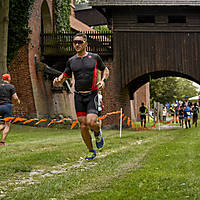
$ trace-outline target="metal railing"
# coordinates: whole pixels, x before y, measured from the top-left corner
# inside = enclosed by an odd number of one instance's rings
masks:
[[[73,46],[73,37],[76,33],[49,33],[45,33],[41,35],[41,52],[43,56],[70,56],[74,54],[75,54],[75,52]],[[88,44],[87,51],[94,52],[92,53],[97,53],[102,56],[112,56],[112,33],[108,32],[99,33],[97,32],[88,32],[84,33],[87,35],[88,40]]]

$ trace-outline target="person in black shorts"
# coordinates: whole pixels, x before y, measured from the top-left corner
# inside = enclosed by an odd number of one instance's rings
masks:
[[[142,126],[146,127],[146,114],[148,113],[148,109],[144,104],[144,102],[142,102],[140,108],[139,108],[141,123],[141,127],[144,127]]]
[[[184,108],[184,112],[185,126],[186,130],[188,127],[191,128],[190,120],[191,118],[191,106],[190,108],[189,103],[188,106],[186,106]],[[187,105],[186,103],[185,106],[186,104]]]
[[[19,105],[20,103],[20,101],[16,93],[15,87],[11,84],[10,85],[11,79],[11,78],[9,74],[4,74],[2,77],[2,83],[0,83],[0,115],[4,120],[4,124],[1,124],[0,127],[1,132],[2,130],[2,135],[0,144],[1,146],[6,145],[5,141],[10,129],[10,122],[9,117],[12,117],[12,99],[14,99]]]
[[[54,86],[61,84],[68,78],[72,77],[72,73],[74,74],[75,82],[75,87],[74,96],[75,106],[77,117],[81,127],[81,134],[84,142],[89,150],[88,156],[86,156],[85,160],[93,160],[96,156],[96,152],[93,147],[92,143],[92,139],[89,130],[90,129],[94,130],[94,135],[96,139],[96,145],[99,150],[104,146],[104,142],[99,124],[97,123],[98,111],[98,90],[102,90],[105,86],[105,82],[109,75],[109,71],[103,62],[99,55],[86,51],[87,45],[88,45],[87,41],[87,37],[84,33],[79,33],[74,36],[73,41],[73,45],[77,53],[77,54],[72,57],[67,61],[65,70],[60,76],[55,78],[53,82]],[[99,70],[103,72],[102,78],[97,84],[98,71]]]
[[[181,127],[183,128],[184,114],[184,107],[185,106],[181,105],[178,111],[179,121]]]
[[[194,123],[196,128],[197,127],[197,123],[199,110],[197,106],[197,103],[194,103],[194,106],[192,107],[193,119],[193,125]]]

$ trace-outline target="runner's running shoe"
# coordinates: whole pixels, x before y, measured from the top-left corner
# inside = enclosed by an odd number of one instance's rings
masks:
[[[88,154],[85,159],[85,160],[89,160],[87,161],[92,160],[96,157],[96,151],[94,150],[90,150]]]
[[[8,144],[4,142],[0,142],[0,146],[8,146]]]
[[[103,140],[101,128],[100,131],[96,134],[95,132],[94,134],[96,141],[96,147],[99,149],[103,148],[104,144],[104,140]]]

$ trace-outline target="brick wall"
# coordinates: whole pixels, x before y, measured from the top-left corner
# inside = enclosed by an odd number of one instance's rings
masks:
[[[103,98],[104,108],[102,113],[105,114],[109,112],[117,111],[121,109],[122,108],[125,115],[130,117],[134,115],[138,120],[139,118],[139,112],[138,112],[140,105],[141,107],[141,102],[144,102],[148,107],[150,104],[149,85],[148,83],[143,86],[136,91],[134,95],[134,101],[131,102],[129,99],[129,95],[128,90],[127,88],[121,89],[120,88],[120,75],[117,69],[115,69],[113,64],[112,61],[104,61],[106,65],[110,70],[110,75],[108,81],[107,80],[106,85],[105,89],[102,94],[103,94]],[[119,115],[113,115],[111,116],[110,116],[104,120],[103,121],[103,126],[109,128],[114,128],[119,127]],[[133,110],[131,113],[131,104],[132,103]]]
[[[32,116],[31,112],[34,116],[36,112],[34,101],[32,89],[31,79],[30,77],[28,61],[28,49],[27,45],[26,45],[19,49],[19,50],[15,57],[12,61],[8,68],[11,75],[12,80],[12,84],[14,84],[15,85],[17,94],[21,101],[21,105],[14,104],[13,110],[13,114],[19,116]]]
[[[119,111],[122,107],[124,112],[126,113],[126,115],[130,116],[130,104],[128,92],[128,89],[124,88],[125,89],[121,89],[120,82],[120,75],[117,70],[117,69],[112,66],[114,66],[112,62],[112,60],[108,61],[104,61],[110,71],[110,75],[108,81],[107,80],[105,89],[102,94],[103,94],[103,98],[104,106],[103,114],[107,113],[108,112]],[[103,126],[110,128],[114,128],[119,126],[119,115],[111,115],[103,121]]]
[[[134,99],[132,103],[133,103],[133,109],[134,109],[133,113],[135,120],[140,120],[139,106],[140,108],[142,101],[146,105],[149,110],[150,106],[150,98],[149,83],[147,83],[141,87],[136,91],[134,95]]]

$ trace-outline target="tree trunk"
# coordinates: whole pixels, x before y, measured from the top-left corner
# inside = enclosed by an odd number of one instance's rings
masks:
[[[8,32],[9,14],[9,0],[0,0],[0,45],[0,75],[7,72],[7,50],[8,36]]]

